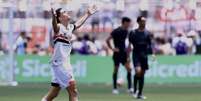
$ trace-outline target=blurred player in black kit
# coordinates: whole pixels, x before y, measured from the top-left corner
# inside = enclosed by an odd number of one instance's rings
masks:
[[[131,69],[129,59],[129,53],[128,55],[127,50],[125,42],[128,37],[129,32],[128,30],[131,24],[131,19],[127,17],[123,17],[122,20],[121,26],[113,30],[111,34],[107,39],[107,44],[110,49],[113,50],[114,54],[113,55],[114,66],[113,79],[113,94],[119,94],[119,92],[117,88],[117,77],[118,71],[120,64],[123,64],[125,67],[127,71],[128,88],[128,92],[132,92],[131,85],[132,85],[131,82],[132,81],[131,78]],[[113,39],[114,47],[113,49],[110,42],[110,40],[112,40]]]
[[[133,96],[136,98],[141,99],[146,99],[146,97],[142,94],[144,83],[144,78],[146,71],[149,67],[148,66],[148,55],[151,54],[152,54],[152,47],[151,38],[151,34],[150,32],[146,30],[146,18],[142,16],[141,16],[137,18],[137,22],[139,26],[138,27],[137,29],[133,30],[129,33],[129,40],[130,44],[129,47],[132,43],[133,49],[133,62],[135,70],[134,81],[134,92]],[[155,55],[152,55],[154,59],[155,59]],[[138,88],[137,90],[137,86],[138,84]]]

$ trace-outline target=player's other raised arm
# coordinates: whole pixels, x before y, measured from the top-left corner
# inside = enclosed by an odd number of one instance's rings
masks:
[[[56,15],[54,12],[53,8],[51,8],[52,18],[52,25],[54,33],[57,34],[59,30],[59,28],[57,24],[57,20]]]
[[[79,21],[76,21],[75,26],[77,27],[74,29],[80,28],[89,17],[90,16],[97,12],[97,6],[94,5],[88,8],[86,13],[81,17],[77,20]]]

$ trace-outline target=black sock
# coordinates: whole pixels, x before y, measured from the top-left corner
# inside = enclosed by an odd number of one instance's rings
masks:
[[[116,89],[117,89],[117,73],[113,73],[113,88]]]
[[[136,93],[137,89],[138,78],[136,74],[134,76],[134,83],[133,81],[134,86],[133,84],[134,89],[134,93]]]
[[[140,76],[139,83],[139,91],[138,95],[142,95],[142,93],[144,85],[144,74],[141,78]]]
[[[127,81],[128,85],[128,89],[132,88],[131,87],[132,82],[131,79],[131,72],[127,72],[127,79],[128,83]]]

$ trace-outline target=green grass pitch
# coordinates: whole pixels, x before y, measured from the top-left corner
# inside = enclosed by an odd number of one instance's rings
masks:
[[[149,98],[145,101],[201,101],[201,85],[199,84],[190,84],[186,85],[182,84],[181,85],[177,84],[178,85],[146,85],[144,90],[144,94]],[[30,84],[19,84],[19,86],[15,87],[4,86],[0,86],[0,101],[40,101],[40,100],[44,94],[46,94],[50,85],[42,83],[34,84],[28,83]],[[111,94],[111,86],[97,84],[99,85],[78,85],[79,93],[80,98],[79,101],[140,101],[135,99],[127,93],[126,92],[126,87],[124,87],[120,88],[120,93],[119,95],[115,95]],[[65,90],[62,90],[59,95],[54,101],[68,101],[68,96]]]

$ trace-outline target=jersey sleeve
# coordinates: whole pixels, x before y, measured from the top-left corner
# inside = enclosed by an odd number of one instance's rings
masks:
[[[76,30],[76,26],[77,25],[73,24],[68,25],[70,26],[70,29],[72,32]]]
[[[113,39],[115,32],[115,30],[113,30],[110,34],[112,37]]]
[[[133,32],[133,30],[129,32],[128,39],[131,44],[133,40],[133,38],[134,30]]]
[[[151,32],[148,32],[147,40],[148,46],[148,53],[151,54],[153,53],[153,48],[152,41]]]
[[[77,25],[73,24],[73,30],[71,31],[75,31],[76,30],[76,26]]]

